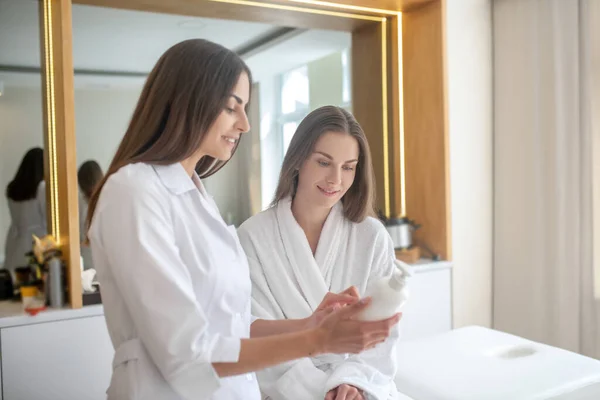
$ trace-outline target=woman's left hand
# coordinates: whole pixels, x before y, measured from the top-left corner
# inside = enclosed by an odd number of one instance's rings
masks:
[[[336,293],[328,292],[324,297],[320,304],[312,315],[306,319],[306,328],[317,327],[321,320],[330,313],[346,305],[351,304],[359,300],[360,298],[357,288],[352,286],[340,293]]]
[[[324,400],[365,400],[361,390],[353,386],[345,384],[343,384],[333,389],[328,392]]]

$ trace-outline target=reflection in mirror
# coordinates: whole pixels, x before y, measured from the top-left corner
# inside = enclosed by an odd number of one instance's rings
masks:
[[[32,279],[28,265],[29,261],[25,254],[32,250],[32,234],[43,238],[47,233],[46,208],[46,194],[44,178],[44,139],[43,108],[41,80],[38,13],[38,2],[27,2],[15,0],[0,1],[0,122],[0,157],[1,161],[0,178],[0,188],[2,192],[0,199],[0,264],[18,278],[17,283]],[[2,292],[0,300],[5,300],[6,296]]]
[[[252,71],[254,83],[248,115],[252,131],[243,137],[234,157],[222,170],[204,181],[208,191],[213,196],[226,222],[238,226],[246,219],[268,206],[272,198],[284,153],[297,125],[308,112],[322,105],[332,104],[351,109],[348,61],[351,34],[342,32],[293,29],[260,23],[233,21],[114,9],[80,5],[73,5],[73,44],[75,75],[75,103],[78,167],[89,161],[97,162],[101,171],[106,171],[127,126],[147,75],[163,52],[171,46],[185,39],[204,38],[234,50],[243,57]],[[91,266],[88,249],[82,247],[85,269]],[[82,194],[80,208],[84,211],[86,200]]]

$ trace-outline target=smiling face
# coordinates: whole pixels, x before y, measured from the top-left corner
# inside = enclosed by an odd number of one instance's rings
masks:
[[[359,155],[359,146],[357,140],[349,134],[341,132],[326,132],[317,140],[312,153],[303,163],[298,173],[298,185],[296,193],[296,201],[302,201],[311,206],[331,208],[343,197],[354,182]]]
[[[222,161],[226,161],[230,159],[233,151],[242,134],[248,131],[250,128],[245,108],[249,100],[250,90],[250,82],[247,74],[244,71],[240,76],[224,108],[210,128],[205,137],[200,148],[200,153],[207,155]]]

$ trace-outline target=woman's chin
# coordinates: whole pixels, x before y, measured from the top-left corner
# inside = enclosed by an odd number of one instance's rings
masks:
[[[230,160],[232,156],[232,151],[229,149],[224,149],[219,151],[208,155],[216,160],[225,162]]]

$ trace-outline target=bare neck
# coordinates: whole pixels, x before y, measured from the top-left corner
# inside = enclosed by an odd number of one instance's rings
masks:
[[[191,177],[193,176],[196,166],[201,159],[204,155],[205,154],[195,154],[181,161],[180,163],[184,168],[187,174]]]
[[[315,254],[319,240],[324,224],[331,209],[311,206],[307,201],[304,201],[296,196],[292,202],[291,210],[294,217],[304,232],[311,248],[313,255]]]

